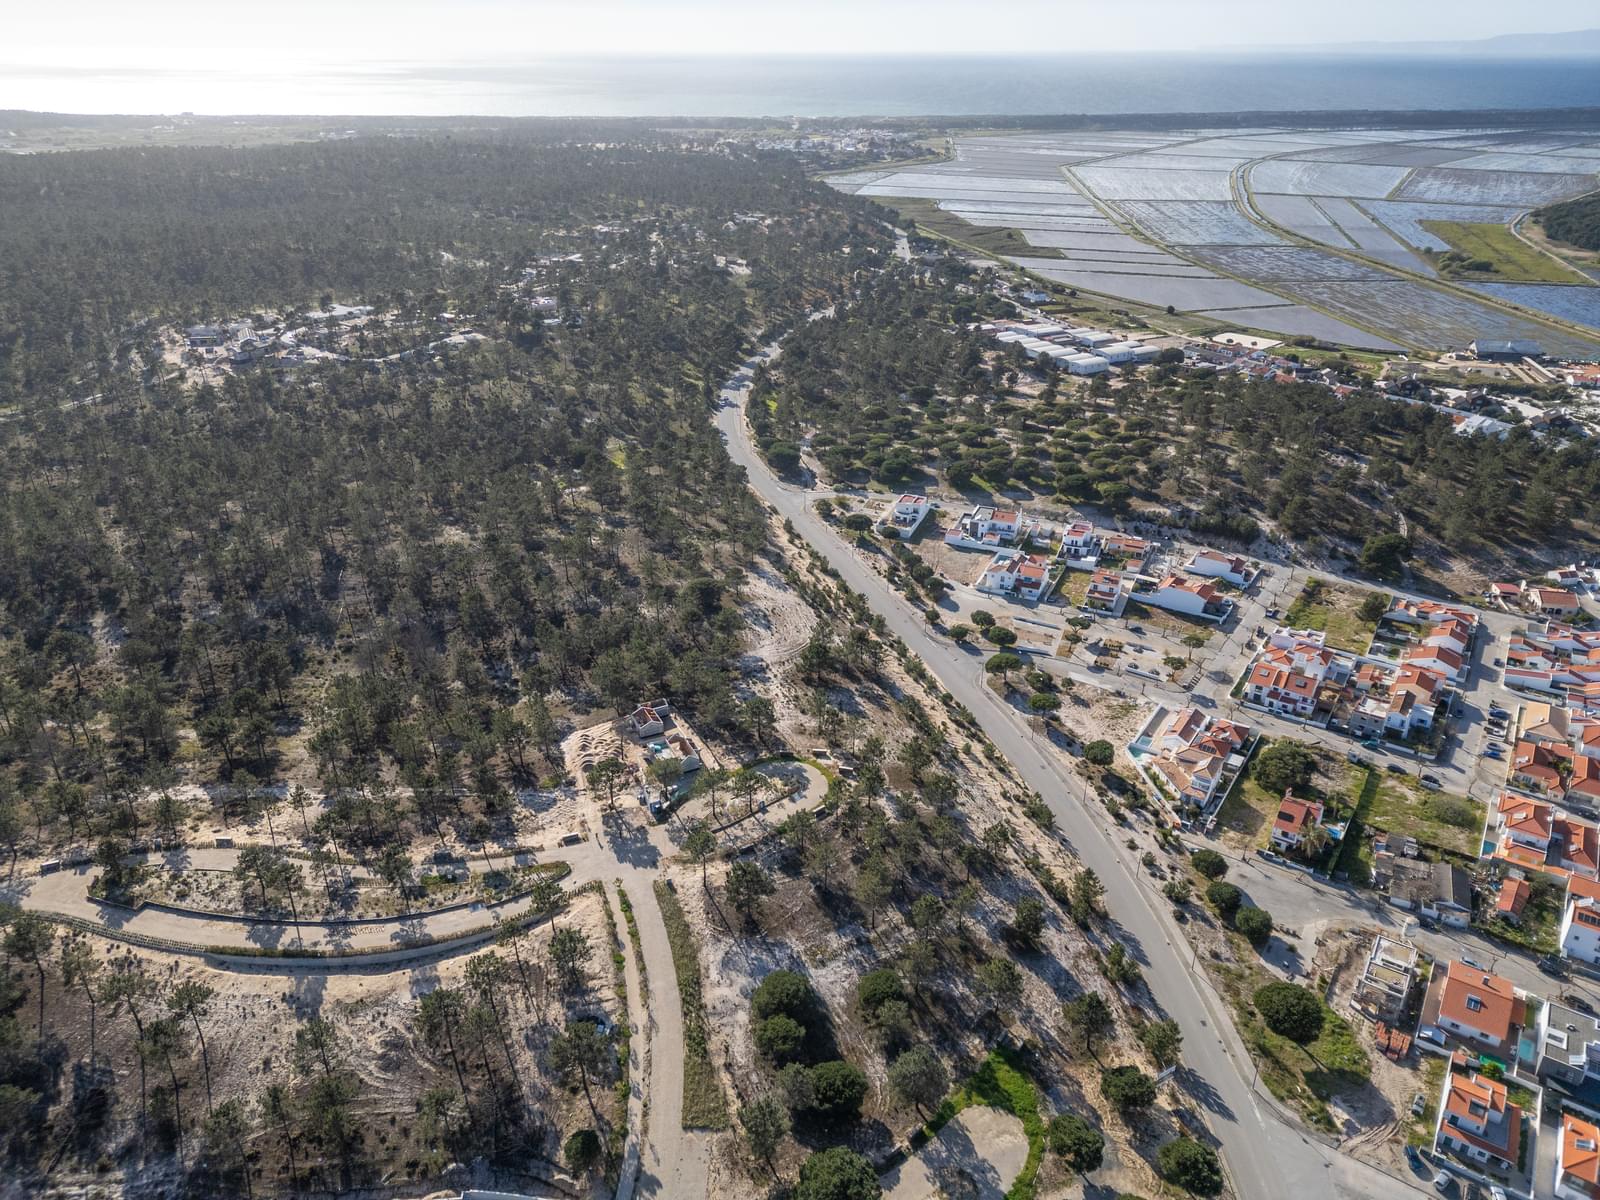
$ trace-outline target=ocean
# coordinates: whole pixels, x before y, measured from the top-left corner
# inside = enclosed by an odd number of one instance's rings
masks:
[[[1045,57],[881,57],[571,58],[496,64],[391,63],[315,68],[279,75],[222,68],[111,71],[0,66],[0,107],[83,113],[324,114],[803,117],[1178,112],[1358,109],[1472,109],[1600,106],[1600,59],[1495,59],[1472,57],[1323,56],[1302,54],[1146,55],[1096,53]]]

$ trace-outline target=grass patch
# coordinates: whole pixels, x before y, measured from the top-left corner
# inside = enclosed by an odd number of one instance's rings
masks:
[[[1426,1106],[1422,1116],[1410,1119],[1410,1128],[1407,1135],[1407,1144],[1419,1148],[1431,1146],[1437,1112],[1438,1099],[1442,1089],[1447,1060],[1441,1056],[1423,1053],[1422,1057],[1420,1089],[1425,1096]]]
[[[1253,960],[1254,951],[1242,937],[1232,936],[1237,945],[1238,959],[1232,963],[1206,962],[1209,971],[1234,1010],[1237,1031],[1258,1065],[1261,1080],[1278,1100],[1294,1109],[1309,1126],[1328,1132],[1336,1132],[1337,1126],[1326,1102],[1333,1095],[1363,1087],[1370,1081],[1370,1059],[1350,1024],[1325,1004],[1322,1034],[1308,1046],[1300,1045],[1269,1030],[1254,1007],[1253,996],[1260,986],[1278,979]]]
[[[1314,579],[1309,581],[1284,616],[1284,623],[1292,628],[1324,631],[1327,647],[1363,654],[1370,643],[1378,622],[1362,618],[1358,611],[1369,593],[1361,589]]]
[[[708,1030],[703,1000],[698,944],[671,885],[659,880],[654,886],[670,945],[680,996],[684,1041],[682,1125],[689,1129],[723,1129],[728,1123],[726,1101],[710,1056]]]
[[[1364,824],[1386,832],[1416,837],[1418,841],[1437,848],[1475,858],[1480,851],[1485,812],[1484,804],[1468,797],[1424,789],[1414,777],[1372,772],[1378,781],[1370,805],[1365,811],[1357,810]]]
[[[1061,258],[1060,251],[1053,248],[1032,246],[1017,228],[978,226],[939,208],[935,201],[922,198],[902,197],[872,197],[876,202],[893,209],[903,217],[915,222],[919,232],[934,235],[992,255],[1019,255],[1031,257]]]
[[[1355,814],[1349,822],[1334,869],[1345,873],[1346,878],[1355,885],[1364,887],[1370,885],[1375,869],[1375,855],[1371,842],[1365,837],[1365,822],[1376,799],[1380,780],[1380,773],[1373,768],[1356,768],[1354,772],[1364,777],[1357,796]]]
[[[966,1107],[989,1106],[1012,1114],[1022,1120],[1030,1150],[1024,1166],[1006,1194],[1006,1200],[1032,1200],[1035,1194],[1035,1181],[1043,1155],[1046,1127],[1039,1110],[1038,1090],[1027,1072],[1022,1056],[1015,1050],[999,1046],[993,1049],[976,1071],[958,1086],[926,1123],[919,1140],[924,1144]]]
[[[1500,224],[1423,221],[1422,226],[1449,244],[1453,252],[1429,254],[1430,259],[1445,277],[1475,281],[1518,281],[1566,284],[1587,284],[1593,282],[1518,238],[1509,227]]]

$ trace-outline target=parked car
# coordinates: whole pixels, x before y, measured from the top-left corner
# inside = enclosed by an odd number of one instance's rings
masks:
[[[1432,1185],[1437,1192],[1447,1193],[1453,1190],[1455,1185],[1454,1176],[1443,1170],[1439,1170],[1435,1175],[1432,1181]]]
[[[1501,759],[1502,755],[1498,747],[1490,746],[1483,751],[1483,756],[1492,759]]]
[[[1426,1105],[1426,1098],[1425,1093],[1419,1091],[1414,1095],[1411,1107],[1411,1112],[1414,1117],[1421,1117],[1425,1111]]]
[[[1385,769],[1389,772],[1403,775],[1408,773],[1403,765],[1395,763],[1388,763]]]
[[[1279,615],[1279,609],[1276,607],[1269,607],[1267,610],[1267,616],[1270,618],[1277,618]]]
[[[1436,791],[1441,790],[1441,786],[1438,781],[1424,776],[1419,782],[1420,786],[1427,790]]]
[[[1370,750],[1381,750],[1381,742],[1375,739],[1366,739],[1360,743],[1363,748]]]
[[[1547,955],[1538,959],[1537,966],[1540,971],[1546,974],[1558,977],[1565,976],[1567,969],[1565,964],[1559,957]]]
[[[1578,1011],[1593,1015],[1595,1011],[1593,1007],[1587,999],[1579,993],[1570,992],[1564,994],[1562,998],[1566,1005]]]
[[[1507,1194],[1504,1188],[1498,1185],[1491,1185],[1489,1189],[1491,1200],[1508,1200]]]
[[[1409,1163],[1415,1167],[1421,1167],[1422,1159],[1421,1155],[1416,1147],[1409,1144],[1405,1146],[1405,1154]]]
[[[1480,971],[1486,970],[1481,963],[1469,956],[1462,954],[1460,961],[1464,964]]]
[[[1362,766],[1368,765],[1368,760],[1353,751],[1351,751],[1346,754],[1347,761],[1355,765]]]

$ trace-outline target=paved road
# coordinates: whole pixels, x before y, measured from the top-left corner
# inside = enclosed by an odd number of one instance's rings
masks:
[[[1202,1082],[1191,1098],[1208,1113],[1239,1195],[1256,1200],[1279,1200],[1284,1196],[1342,1194],[1355,1197],[1401,1194],[1405,1189],[1397,1180],[1321,1146],[1261,1108],[1248,1081],[1252,1066],[1222,1005],[1206,983],[1190,973],[1188,948],[1162,906],[1153,906],[1087,797],[1082,783],[1056,754],[1033,738],[1017,716],[979,682],[969,655],[929,632],[921,612],[902,599],[815,514],[809,495],[778,480],[753,448],[742,416],[748,385],[738,381],[723,390],[716,420],[734,461],[746,469],[752,489],[789,521],[928,667],[955,698],[966,706],[1028,785],[1045,798],[1082,861],[1095,867],[1105,883],[1107,907],[1122,927],[1122,939],[1141,962],[1154,995],[1183,1028],[1185,1063]],[[769,343],[745,365],[750,368],[777,355],[778,345]]]

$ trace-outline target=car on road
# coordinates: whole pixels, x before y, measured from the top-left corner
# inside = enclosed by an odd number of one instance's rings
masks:
[[[1425,789],[1433,791],[1441,790],[1441,783],[1436,779],[1429,776],[1423,776],[1419,781],[1419,785]]]
[[[1387,763],[1385,769],[1389,772],[1404,775],[1407,771],[1404,765],[1395,763]]]
[[[1463,954],[1459,960],[1464,964],[1480,971],[1486,970],[1480,962],[1471,957]]]
[[[1376,751],[1382,749],[1381,742],[1375,739],[1366,739],[1360,743],[1363,748]]]
[[[1502,754],[1497,747],[1492,746],[1487,748],[1483,751],[1483,756],[1492,759],[1498,759],[1502,758]]]
[[[1563,995],[1563,1001],[1567,1006],[1584,1013],[1593,1015],[1595,1010],[1586,997],[1578,993],[1570,992]]]
[[[1564,976],[1567,971],[1565,963],[1556,956],[1547,955],[1540,958],[1536,965],[1540,971],[1551,976],[1560,977]]]

